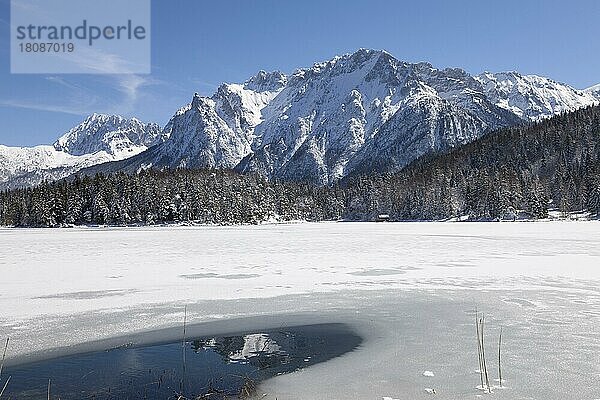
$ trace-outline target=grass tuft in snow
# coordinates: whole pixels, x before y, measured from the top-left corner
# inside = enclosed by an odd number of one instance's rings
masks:
[[[499,383],[499,386],[493,385],[495,386],[490,385],[489,375],[485,353],[485,337],[484,333],[485,321],[485,316],[479,314],[477,310],[475,311],[476,321],[477,344],[479,367],[476,371],[480,376],[480,385],[476,388],[484,393],[490,394],[493,393],[492,389],[504,389],[503,384],[504,380],[502,377],[502,351],[503,329],[501,325],[500,329],[497,349],[498,375],[498,379],[493,380]]]

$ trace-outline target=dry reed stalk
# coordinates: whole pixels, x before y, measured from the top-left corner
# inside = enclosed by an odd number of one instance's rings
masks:
[[[0,392],[0,398],[1,398],[8,385],[8,384],[10,381],[11,377],[9,377],[5,383],[1,391]]]
[[[486,317],[482,316],[481,321],[480,334],[481,332],[481,341],[482,357],[484,369],[486,386],[487,386],[488,393],[491,393],[491,388],[489,382],[489,378],[486,360],[485,354],[485,350],[484,333],[485,318]]]
[[[502,383],[502,378],[501,359],[501,355],[502,335],[502,327],[500,327],[499,341],[498,344],[498,366],[499,380],[499,384],[502,389],[503,384]]]
[[[185,393],[185,386],[186,364],[186,339],[187,317],[187,304],[184,308],[183,332],[182,341],[182,373],[181,388],[180,388],[182,393]]]
[[[1,361],[0,362],[0,380],[2,376],[2,371],[3,369],[7,351],[8,346],[10,338],[8,337],[7,337]],[[2,388],[0,392],[0,396],[1,398],[6,389],[11,378],[10,375]]]
[[[479,368],[480,380],[482,391],[484,388],[483,364],[482,360],[481,343],[480,329],[479,322],[479,315],[477,311],[476,312],[476,324],[477,342],[477,346],[478,358]]]

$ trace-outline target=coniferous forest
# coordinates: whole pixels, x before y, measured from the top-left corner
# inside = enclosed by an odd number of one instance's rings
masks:
[[[270,221],[313,220],[373,220],[378,214],[389,214],[392,220],[437,220],[465,216],[472,220],[489,220],[524,218],[539,219],[547,217],[549,210],[556,210],[566,215],[570,212],[586,210],[595,216],[600,212],[600,107],[590,107],[533,124],[493,132],[476,141],[443,154],[432,154],[421,158],[398,173],[350,177],[331,187],[323,187],[301,182],[269,181],[258,175],[240,175],[230,171],[214,170],[148,170],[132,175],[118,173],[110,175],[78,176],[68,180],[42,184],[34,188],[17,189],[0,193],[0,224],[7,226],[33,227],[98,224],[112,225],[187,222],[214,224],[249,224]]]

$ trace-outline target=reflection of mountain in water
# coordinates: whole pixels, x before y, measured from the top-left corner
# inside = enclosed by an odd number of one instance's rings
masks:
[[[288,364],[293,360],[310,360],[311,356],[306,354],[306,349],[310,347],[306,337],[297,333],[278,331],[278,332],[249,334],[240,336],[223,337],[192,341],[192,348],[196,353],[203,350],[211,350],[220,355],[224,362],[233,363],[251,364],[261,369],[271,368],[280,365]],[[307,338],[313,341],[319,338]]]

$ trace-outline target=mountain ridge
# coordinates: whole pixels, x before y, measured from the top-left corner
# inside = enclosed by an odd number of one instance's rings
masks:
[[[279,71],[267,72],[262,70],[242,83],[224,83],[210,96],[194,95],[191,102],[177,110],[154,142],[132,147],[129,135],[121,136],[129,155],[93,162],[80,170],[82,174],[122,171],[132,173],[148,168],[209,168],[232,169],[245,173],[255,172],[270,178],[310,181],[326,185],[356,173],[396,172],[420,156],[461,146],[497,129],[540,120],[565,112],[598,103],[600,95],[593,87],[582,91],[544,77],[510,72],[471,74],[459,68],[438,69],[428,62],[411,63],[397,59],[385,50],[360,49],[353,53],[346,54],[296,70],[288,75]],[[81,155],[100,149],[114,154],[120,151],[104,144],[102,134],[76,148]],[[55,143],[58,149],[72,148],[60,140]],[[143,142],[135,129],[132,136]]]
[[[165,128],[172,137],[157,147],[126,162],[126,171],[133,172],[142,168],[173,168],[184,167],[231,168],[243,173],[256,172],[271,178],[311,181],[327,185],[353,173],[395,172],[423,154],[441,151],[468,143],[495,129],[538,120],[596,103],[596,97],[547,78],[513,72],[492,74],[486,73],[474,76],[459,68],[437,69],[427,62],[411,63],[399,60],[384,50],[360,49],[353,53],[343,55],[296,70],[291,74],[261,71],[242,84],[222,84],[211,97],[194,96],[193,101],[176,112]],[[110,166],[93,167],[89,172],[120,170],[121,163]]]

